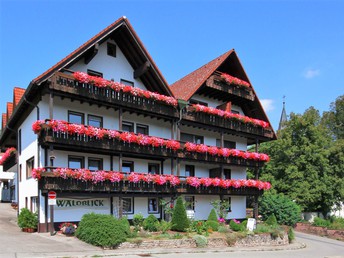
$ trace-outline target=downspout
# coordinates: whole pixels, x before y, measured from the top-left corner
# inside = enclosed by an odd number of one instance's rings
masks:
[[[38,196],[37,197],[38,219],[38,232],[41,232],[40,221],[40,200],[39,187],[39,183],[37,183],[37,192]],[[26,103],[35,108],[36,108],[37,112],[37,120],[41,119],[40,118],[40,111],[39,106],[27,100],[26,95],[27,94],[24,94],[23,99]],[[37,166],[39,166],[40,162],[40,146],[38,140],[37,141]],[[30,84],[31,85],[32,81]]]
[[[17,186],[15,190],[16,190],[16,196],[18,208],[17,211],[17,217],[19,214],[19,172],[20,174],[19,167],[19,156],[17,151],[17,170],[16,186]],[[17,131],[16,131],[12,129],[7,125],[6,124],[6,129],[10,130],[10,131],[14,132],[14,133],[16,136],[17,139]],[[18,151],[18,141],[17,143],[17,149]]]

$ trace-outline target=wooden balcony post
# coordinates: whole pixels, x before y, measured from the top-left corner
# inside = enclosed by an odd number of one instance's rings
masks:
[[[221,140],[220,147],[223,148],[224,146],[224,135],[222,131],[220,134],[220,142]],[[223,180],[224,176],[224,165],[222,164],[221,163],[220,168],[221,177]]]
[[[118,111],[119,113],[119,131],[122,131],[122,121],[123,117],[122,112],[123,114],[121,106]]]
[[[258,204],[258,197],[256,194],[254,197],[254,217],[257,221],[258,217],[258,207],[259,209]],[[255,180],[258,180],[259,176],[259,166],[257,165],[255,169]],[[259,141],[257,138],[256,141],[255,152],[258,152],[259,145]]]

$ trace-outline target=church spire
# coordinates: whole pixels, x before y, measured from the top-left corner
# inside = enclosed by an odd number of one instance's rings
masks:
[[[280,130],[284,128],[286,126],[284,125],[287,121],[287,116],[285,108],[285,96],[283,96],[283,107],[280,120],[278,130]]]

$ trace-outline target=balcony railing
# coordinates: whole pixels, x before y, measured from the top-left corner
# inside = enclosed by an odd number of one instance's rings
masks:
[[[253,101],[254,101],[255,97],[254,93],[250,87],[243,86],[239,86],[234,84],[229,84],[224,81],[218,73],[214,73],[206,82],[206,86],[221,91],[237,96],[243,98]]]
[[[2,165],[3,167],[3,171],[7,171],[17,164],[17,159],[16,154],[11,155]]]
[[[80,192],[116,193],[121,194],[159,194],[166,195],[189,194],[220,195],[240,195],[244,196],[251,195],[261,195],[264,189],[260,189],[251,187],[240,187],[236,188],[232,187],[227,188],[223,188],[219,186],[203,186],[195,187],[187,184],[186,179],[180,176],[180,183],[177,185],[172,185],[169,181],[162,185],[159,185],[153,182],[131,182],[127,179],[117,182],[106,181],[98,183],[94,183],[90,181],[86,181],[70,178],[65,179],[54,175],[52,172],[43,172],[39,181],[39,188],[44,191],[48,191],[52,190],[57,191]]]
[[[189,106],[186,111],[183,115],[183,119],[193,122],[200,123],[206,126],[212,126],[220,128],[224,128],[231,131],[235,132],[239,134],[243,134],[247,137],[258,136],[270,139],[274,138],[273,132],[271,128],[265,128],[253,125],[249,123],[245,123],[241,121],[232,119],[227,119],[223,117],[218,116],[200,112],[195,112],[193,107]]]
[[[146,98],[132,95],[122,91],[116,91],[108,87],[100,88],[94,85],[86,83],[81,83],[75,80],[72,75],[57,72],[51,79],[50,89],[63,95],[90,101],[99,104],[116,107],[121,107],[138,112],[148,113],[171,118],[177,118],[179,114],[176,109],[172,106],[161,103],[161,102]]]
[[[97,153],[110,154],[116,154],[120,153],[128,155],[134,155],[138,157],[159,158],[178,158],[182,160],[186,160],[222,164],[228,164],[249,167],[260,167],[264,165],[264,160],[245,159],[241,157],[232,156],[224,157],[207,153],[192,152],[186,151],[184,147],[185,143],[180,142],[180,147],[175,150],[170,149],[164,146],[154,147],[151,145],[141,145],[135,142],[128,143],[123,141],[118,138],[110,138],[106,136],[100,138],[87,136],[83,134],[58,132],[48,127],[46,127],[39,132],[39,143],[43,146],[53,145],[57,148],[63,149],[76,150],[84,152],[96,151]]]

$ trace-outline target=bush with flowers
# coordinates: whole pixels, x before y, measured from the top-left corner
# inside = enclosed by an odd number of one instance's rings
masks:
[[[5,151],[5,152],[0,158],[0,165],[3,165],[10,157],[16,153],[16,149],[13,147],[9,148]]]
[[[63,234],[68,235],[73,235],[75,232],[77,228],[77,225],[73,223],[69,222],[64,222],[60,224],[59,228]]]

